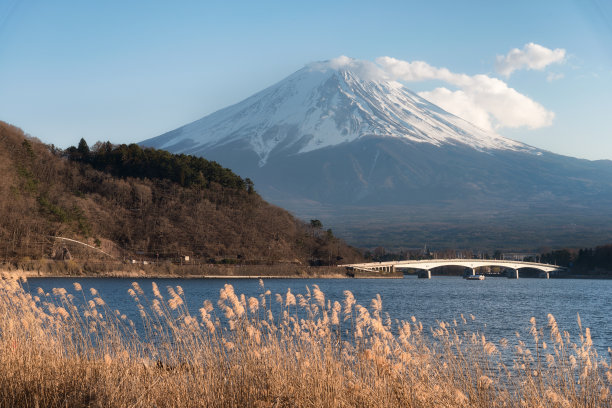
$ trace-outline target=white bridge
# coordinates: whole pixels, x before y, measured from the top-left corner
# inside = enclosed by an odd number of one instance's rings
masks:
[[[431,270],[438,267],[447,266],[461,266],[465,268],[474,276],[477,268],[486,267],[499,267],[512,270],[508,277],[518,279],[519,277],[519,269],[532,269],[539,270],[542,277],[549,278],[551,272],[558,272],[566,269],[555,265],[532,262],[502,260],[474,259],[429,259],[427,260],[413,260],[382,262],[375,262],[354,264],[338,265],[344,267],[349,271],[376,272],[385,273],[396,272],[397,269],[414,269],[422,271],[419,275],[421,277],[431,278]]]

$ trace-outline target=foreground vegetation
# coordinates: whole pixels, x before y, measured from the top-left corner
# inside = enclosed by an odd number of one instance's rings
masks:
[[[133,322],[120,312],[111,310],[93,289],[86,294],[77,282],[73,288],[30,294],[18,280],[4,278],[0,286],[0,406],[142,406],[241,406],[264,407],[288,406],[353,407],[612,407],[610,359],[600,358],[592,347],[589,329],[581,329],[577,343],[557,326],[554,317],[549,315],[546,330],[532,318],[529,339],[502,340],[496,345],[470,329],[470,319],[441,323],[430,330],[415,320],[393,322],[383,311],[381,297],[374,298],[369,308],[356,304],[353,294],[346,290],[343,303],[329,301],[316,285],[304,295],[290,293],[274,295],[263,287],[258,298],[236,294],[231,286],[226,284],[216,305],[206,300],[196,315],[187,310],[182,287],[168,287],[165,295],[154,283],[152,300],[135,282],[129,291],[142,321]]]

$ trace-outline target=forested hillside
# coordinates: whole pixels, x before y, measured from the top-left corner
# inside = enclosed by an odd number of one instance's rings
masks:
[[[69,238],[88,244],[71,250],[73,256],[117,259],[172,260],[189,258],[191,262],[226,263],[259,263],[286,262],[306,264],[331,264],[359,259],[360,254],[326,231],[317,223],[307,224],[294,218],[291,214],[262,200],[248,179],[243,179],[214,162],[186,155],[174,155],[161,150],[143,149],[134,144],[114,146],[109,143],[97,143],[90,149],[84,140],[76,147],[60,150],[28,137],[19,129],[0,121],[0,261],[56,257]]]

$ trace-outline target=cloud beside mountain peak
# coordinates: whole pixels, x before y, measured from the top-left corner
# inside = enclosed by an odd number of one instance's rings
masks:
[[[559,48],[553,50],[534,43],[528,43],[522,49],[514,48],[505,55],[498,55],[496,58],[496,69],[499,74],[508,77],[515,71],[520,69],[535,70],[542,70],[552,64],[565,62],[566,56],[566,50]]]
[[[535,129],[550,126],[554,118],[554,113],[548,110],[534,100],[512,88],[503,80],[482,74],[470,75],[459,73],[455,73],[446,68],[434,67],[423,61],[408,62],[389,57],[379,57],[376,61],[391,76],[402,81],[413,82],[435,80],[444,82],[457,89],[453,90],[443,87],[439,87],[431,91],[420,92],[419,95],[438,105],[449,112],[461,117],[486,130],[494,131],[503,128],[511,128],[526,127],[530,129]]]
[[[483,129],[494,132],[503,128],[521,128],[536,129],[552,125],[555,114],[537,102],[508,85],[504,80],[483,74],[470,75],[463,73],[456,73],[444,67],[435,67],[424,61],[406,61],[387,56],[378,57],[374,62],[355,59],[343,55],[327,61],[310,64],[310,69],[333,70],[349,69],[365,80],[414,82],[433,81],[443,82],[447,86],[439,86],[429,91],[420,92],[419,95],[449,112],[466,120]],[[528,43],[521,49],[515,48],[505,56],[497,55],[495,67],[498,73],[506,78],[519,69],[535,70],[544,70],[548,65],[565,62],[567,52],[563,49],[550,49],[534,43]],[[563,74],[548,74],[547,81],[561,79]]]

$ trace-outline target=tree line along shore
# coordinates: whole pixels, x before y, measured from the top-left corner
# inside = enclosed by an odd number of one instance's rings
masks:
[[[349,277],[343,268],[335,266],[309,266],[286,264],[256,265],[216,265],[212,264],[192,265],[177,265],[170,263],[139,265],[120,263],[87,263],[81,264],[71,261],[58,261],[38,260],[17,266],[10,264],[0,264],[0,271],[12,276],[22,276],[30,278],[41,277],[97,277],[120,278],[222,278],[226,279],[241,278],[331,278],[336,279]]]

